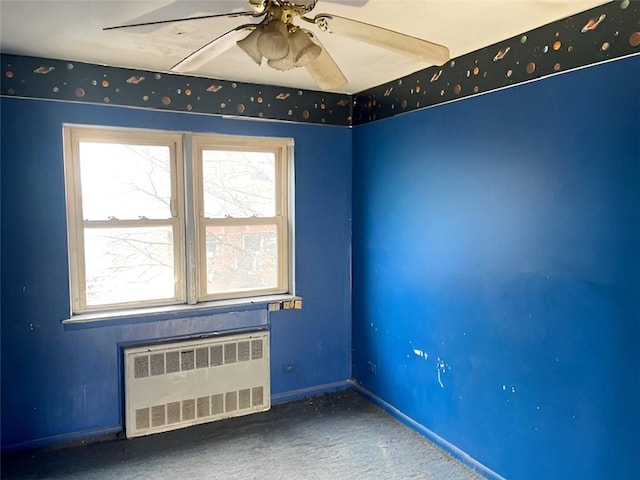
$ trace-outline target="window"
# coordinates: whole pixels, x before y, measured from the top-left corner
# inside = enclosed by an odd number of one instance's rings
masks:
[[[217,299],[250,295],[286,292],[288,283],[287,186],[286,149],[281,140],[255,140],[244,138],[201,136],[193,136],[195,160],[198,234],[200,258],[198,297],[202,299]],[[258,249],[255,241],[246,241],[250,237],[258,237]],[[269,243],[273,246],[265,248],[260,245]]]
[[[291,140],[77,127],[67,126],[64,131],[72,310],[74,314],[96,311],[177,304],[285,293],[291,293],[289,220]]]

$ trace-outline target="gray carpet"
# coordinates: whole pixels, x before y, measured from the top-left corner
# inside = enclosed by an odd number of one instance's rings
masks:
[[[132,479],[303,480],[340,480],[344,479],[373,480],[405,480],[410,479],[455,480],[483,478],[353,391],[344,391],[274,406],[271,411],[131,440],[112,440],[62,448],[58,447],[6,455],[2,459],[2,479],[128,480]]]

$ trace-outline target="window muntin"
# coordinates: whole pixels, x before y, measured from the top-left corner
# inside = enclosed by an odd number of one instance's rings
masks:
[[[291,140],[107,129],[67,126],[64,131],[72,305],[74,314],[96,311],[186,303],[189,285],[189,303],[291,292],[289,281],[288,170]],[[187,143],[194,158],[183,158],[183,143]],[[195,246],[195,263],[187,256],[191,243]],[[186,218],[185,212],[193,211],[195,219]],[[184,178],[184,172],[193,172],[193,178]],[[191,201],[195,207],[184,208]]]

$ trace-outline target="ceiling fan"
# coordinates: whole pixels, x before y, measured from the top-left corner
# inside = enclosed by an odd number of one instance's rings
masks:
[[[315,26],[322,31],[348,37],[400,53],[431,64],[441,65],[449,61],[449,51],[447,47],[385,28],[347,18],[325,13],[318,14],[311,18],[306,16],[315,8],[318,0],[248,0],[252,10],[122,25],[104,28],[110,30],[221,17],[231,18],[248,17],[261,20],[255,23],[241,25],[215,38],[175,64],[170,70],[182,73],[197,71],[201,66],[235,45],[241,48],[256,64],[261,65],[264,58],[269,67],[284,71],[295,68],[304,67],[320,88],[329,90],[341,87],[347,83],[347,78],[313,32],[297,25],[295,19]]]

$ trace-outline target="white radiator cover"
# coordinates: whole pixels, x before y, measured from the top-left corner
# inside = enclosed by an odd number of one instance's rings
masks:
[[[126,349],[124,353],[125,383],[125,404],[126,436],[129,438],[167,431],[203,423],[269,410],[270,402],[269,331],[248,333]]]

